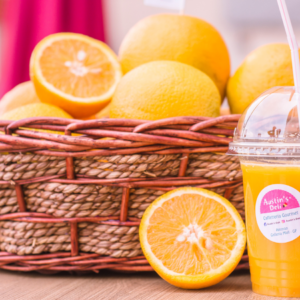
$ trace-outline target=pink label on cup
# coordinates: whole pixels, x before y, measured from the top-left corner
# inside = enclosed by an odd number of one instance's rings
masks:
[[[255,206],[255,212],[257,224],[262,234],[269,240],[276,243],[288,243],[300,237],[300,192],[294,188],[290,186],[282,184],[272,184],[262,189],[257,198]]]
[[[268,192],[263,196],[260,207],[260,213],[263,214],[273,212],[283,211],[299,207],[299,204],[296,198],[290,193],[286,191],[279,189],[275,189]]]

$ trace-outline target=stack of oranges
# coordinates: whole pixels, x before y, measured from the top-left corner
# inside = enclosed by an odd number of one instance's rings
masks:
[[[187,15],[161,14],[148,17],[137,23],[124,38],[119,51],[119,57],[104,43],[83,35],[71,33],[61,33],[48,36],[38,43],[32,54],[30,64],[30,82],[23,83],[6,94],[0,102],[0,119],[15,119],[19,117],[16,110],[6,116],[6,112],[25,105],[23,117],[31,116],[33,111],[35,116],[61,116],[82,119],[90,119],[106,117],[154,120],[173,116],[204,116],[215,117],[219,115],[222,102],[226,94],[232,113],[242,113],[251,102],[265,90],[276,85],[293,85],[292,67],[288,44],[272,44],[261,47],[251,53],[230,79],[230,64],[229,53],[222,37],[214,27],[205,21]]]
[[[154,120],[169,117],[180,116],[206,116],[215,117],[219,115],[221,102],[224,97],[226,85],[230,70],[230,62],[227,48],[221,36],[213,26],[206,22],[197,18],[183,15],[162,14],[148,17],[135,25],[125,37],[121,45],[118,58],[110,48],[104,43],[83,35],[71,33],[61,33],[48,36],[38,43],[32,54],[30,64],[30,73],[31,81],[18,86],[4,96],[0,103],[0,119],[15,119],[20,118],[14,108],[26,106],[23,110],[23,117],[31,116],[34,110],[34,116],[62,116],[71,118],[84,119],[107,117],[142,119]]]

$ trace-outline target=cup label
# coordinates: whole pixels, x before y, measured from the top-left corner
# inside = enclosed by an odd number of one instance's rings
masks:
[[[268,239],[277,243],[286,243],[292,241],[300,236],[300,192],[289,186],[281,184],[274,184],[268,186],[261,191],[257,199],[256,206],[256,220],[262,234]]]

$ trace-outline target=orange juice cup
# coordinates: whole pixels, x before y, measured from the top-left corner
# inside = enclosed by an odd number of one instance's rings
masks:
[[[300,297],[300,134],[297,107],[299,96],[295,91],[295,87],[276,87],[262,94],[257,100],[252,103],[242,116],[235,131],[234,140],[230,145],[228,154],[238,155],[240,159],[243,175],[246,214],[247,240],[252,286],[254,292],[265,295],[284,297]]]

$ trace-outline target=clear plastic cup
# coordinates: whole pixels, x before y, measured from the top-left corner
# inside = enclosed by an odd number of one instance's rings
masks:
[[[229,146],[228,154],[239,156],[243,173],[247,235],[247,242],[253,291],[264,295],[284,297],[300,297],[300,135],[297,105],[300,97],[295,91],[294,87],[276,87],[267,91],[254,101],[242,115],[234,134],[233,142]]]

